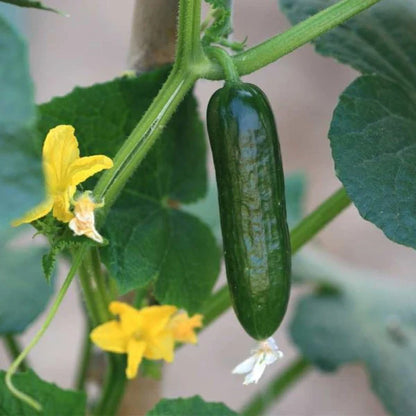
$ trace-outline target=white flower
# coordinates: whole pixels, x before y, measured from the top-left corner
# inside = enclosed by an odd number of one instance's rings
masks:
[[[95,227],[95,221],[94,210],[103,206],[103,203],[96,203],[91,196],[91,192],[87,191],[78,198],[74,203],[74,215],[73,219],[69,223],[69,227],[77,236],[84,235],[90,238],[99,243],[103,243],[103,238],[98,232]]]
[[[257,349],[252,350],[252,355],[234,368],[232,372],[234,374],[246,374],[243,384],[246,385],[252,383],[257,383],[261,377],[267,365],[274,363],[278,359],[283,358],[283,352],[279,350],[278,346],[272,337],[260,342]]]

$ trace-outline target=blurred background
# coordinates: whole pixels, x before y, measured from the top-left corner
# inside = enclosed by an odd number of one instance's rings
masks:
[[[71,15],[66,18],[48,12],[19,10],[5,5],[0,11],[8,13],[29,40],[31,69],[36,88],[36,98],[39,103],[47,101],[53,96],[66,94],[76,86],[85,86],[112,79],[126,70],[134,1],[86,0],[49,0],[47,4]],[[267,93],[276,115],[284,163],[286,172],[302,171],[307,175],[308,185],[305,210],[309,212],[341,185],[334,174],[327,133],[333,110],[342,91],[357,75],[353,70],[316,54],[311,46],[306,46],[273,64],[244,79],[258,85]],[[165,365],[161,391],[164,397],[186,397],[197,394],[209,401],[222,401],[234,409],[239,409],[253,393],[257,392],[297,354],[283,326],[277,333],[277,340],[286,358],[266,370],[266,374],[257,386],[242,387],[242,377],[231,375],[231,369],[246,357],[253,346],[253,342],[240,327],[232,313],[228,312],[200,336],[199,345],[186,347],[179,351],[173,364]],[[365,371],[358,365],[350,365],[331,375],[312,371],[298,383],[268,414],[285,416],[340,415],[385,415],[383,409],[371,392]],[[354,207],[350,207],[314,240],[313,244],[323,248],[344,262],[390,275],[396,279],[407,279],[416,265],[416,257],[411,250],[391,242],[373,225],[361,219]],[[36,372],[44,379],[69,388],[73,380],[75,365],[80,348],[83,324],[77,286],[73,285],[52,325],[30,356]],[[241,40],[248,36],[248,46],[253,45],[289,27],[285,18],[279,11],[276,0],[236,0],[234,17],[235,27],[234,39]],[[200,81],[195,90],[200,103],[201,118],[204,118],[208,99],[220,83]],[[41,316],[29,332],[21,339],[26,343],[42,321]],[[0,368],[7,368],[8,362],[4,350],[0,348]],[[59,268],[62,276],[66,268],[64,264]],[[296,289],[290,305],[296,302]],[[290,319],[290,313],[285,321],[287,326]]]

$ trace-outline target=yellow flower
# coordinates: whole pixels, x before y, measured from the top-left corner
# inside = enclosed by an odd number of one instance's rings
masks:
[[[186,312],[178,314],[172,318],[169,325],[173,332],[174,337],[177,342],[188,343],[196,344],[197,340],[197,337],[194,330],[196,328],[202,328],[202,320],[203,316],[199,314],[194,315],[190,319]]]
[[[87,191],[82,194],[78,199],[74,201],[74,216],[69,223],[69,228],[73,231],[75,235],[79,236],[84,235],[93,240],[99,243],[103,243],[103,238],[98,232],[95,227],[95,221],[94,210],[103,206],[103,203],[96,203],[91,196],[91,192]]]
[[[128,362],[126,372],[127,378],[134,378],[136,374],[143,357],[154,360],[163,359],[168,362],[173,361],[174,353],[174,340],[172,332],[166,328],[171,316],[178,310],[173,306],[152,306],[137,310],[124,303],[118,302],[111,302],[109,310],[114,314],[119,316],[119,320],[110,321],[99,326],[92,331],[91,338],[94,343],[104,350],[119,353],[124,353],[128,354]]]
[[[80,157],[77,139],[74,134],[74,127],[67,125],[59,125],[49,131],[43,145],[42,161],[46,187],[46,200],[28,212],[21,218],[13,222],[12,225],[16,226],[26,223],[30,223],[35,220],[43,217],[52,211],[54,217],[63,222],[68,222],[74,217],[70,209],[70,202],[76,191],[76,186],[95,174],[102,170],[111,168],[114,165],[111,159],[103,155],[98,155],[86,157]]]
[[[142,359],[173,361],[175,341],[190,342],[196,341],[196,336],[191,329],[201,325],[199,315],[190,318],[184,313],[173,315],[178,311],[175,306],[166,305],[145,307],[139,310],[121,302],[112,302],[109,307],[111,314],[118,315],[119,319],[110,321],[99,326],[92,331],[90,336],[92,341],[103,350],[118,353],[124,353],[128,355],[126,374],[127,378],[131,379],[135,377]]]

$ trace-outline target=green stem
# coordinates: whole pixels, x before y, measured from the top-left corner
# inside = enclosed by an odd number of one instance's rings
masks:
[[[21,347],[15,336],[11,335],[12,334],[8,334],[4,336],[3,337],[3,341],[6,348],[10,356],[13,360],[17,358],[21,353]],[[23,360],[20,364],[19,369],[22,371],[27,371],[28,367],[26,360]]]
[[[344,188],[341,188],[332,195],[310,214],[303,219],[298,225],[291,230],[291,245],[293,254],[297,251],[306,243],[311,239],[329,223],[347,207],[348,207],[351,202]]]
[[[178,36],[176,57],[175,61],[181,61],[181,66],[185,66],[191,62],[195,61],[202,55],[202,51],[200,41],[200,30],[201,0],[181,0],[179,3],[179,13]]]
[[[104,172],[93,191],[99,200],[105,198],[105,207],[102,214],[105,215],[126,183],[160,135],[164,127],[174,113],[177,107],[194,84],[198,77],[194,65],[198,66],[204,59],[199,39],[201,0],[180,0],[179,7],[178,38],[175,64],[167,80],[142,118],[115,156],[113,168]]]
[[[81,263],[86,251],[86,246],[82,245],[74,259],[67,276],[41,328],[29,344],[11,365],[6,374],[5,381],[8,388],[15,397],[23,401],[38,411],[42,410],[41,404],[28,395],[17,389],[12,382],[11,378],[33,347],[35,346],[49,326],[55,315]]]
[[[75,386],[76,390],[84,390],[91,356],[92,344],[90,339],[90,335],[91,327],[88,322],[84,335],[83,342],[81,353],[81,358],[78,364]]]
[[[144,158],[147,153],[160,135],[164,127],[175,111],[177,107],[191,88],[196,80],[195,74],[182,71],[178,71],[174,68],[165,83],[139,123],[132,132],[114,158],[114,167],[104,172],[97,184],[95,190],[95,194],[98,199],[105,198],[104,214],[107,212],[130,177]]]
[[[94,253],[90,251],[89,255],[80,267],[80,278],[88,311],[89,311],[91,321],[94,326],[101,324],[109,320],[110,316],[108,309],[108,304],[105,285],[103,279],[104,277],[101,270],[101,265],[98,253]],[[125,366],[125,361],[123,357],[108,353],[108,366],[105,381],[100,400],[94,412],[96,416],[107,415],[112,415],[116,413],[124,393],[126,379],[124,370]],[[87,370],[90,345],[85,345],[84,353],[85,365],[81,365],[81,370],[79,376],[79,385],[83,384]],[[96,283],[98,290],[94,290],[91,286],[92,278]],[[90,341],[86,338],[85,343]]]
[[[94,410],[93,415],[98,416],[107,415],[105,416],[115,415],[118,409],[123,396],[127,381],[125,374],[126,361],[124,356],[113,354],[108,354],[109,361],[109,365],[100,401]]]
[[[130,177],[139,165],[155,142],[180,103],[198,78],[194,66],[198,66],[200,61],[204,59],[199,39],[200,16],[201,0],[180,0],[179,7],[178,40],[175,64],[167,80],[142,118],[125,142],[114,159],[114,167],[102,175],[95,189],[95,194],[99,199],[105,198],[105,215]],[[125,361],[122,357],[109,353],[109,367],[106,380],[100,401],[95,410],[94,414],[99,415],[106,414],[115,414],[122,398],[126,382],[124,371]]]
[[[110,316],[108,310],[108,306],[112,299],[109,293],[109,289],[107,284],[106,277],[102,271],[102,267],[100,255],[99,251],[97,247],[90,248],[90,262],[91,272],[98,291],[101,298],[105,305],[106,313],[108,319]]]
[[[305,358],[301,357],[294,361],[281,373],[276,376],[267,386],[265,390],[261,390],[261,392],[252,399],[249,402],[243,409],[241,413],[242,416],[261,416],[267,409],[271,405],[279,398],[283,395],[283,394],[293,383],[306,374],[306,373],[311,367],[311,365]]]
[[[300,249],[305,244],[310,240],[350,204],[350,200],[347,195],[344,188],[341,188],[332,195],[326,200],[315,210],[301,221],[291,232],[291,239],[292,255]],[[229,293],[227,284],[212,295],[210,299],[208,300],[202,313],[204,316],[204,328],[212,322],[228,309],[231,305]]]
[[[229,82],[239,82],[240,80],[239,74],[231,57],[226,51],[221,48],[217,47],[212,47],[207,49],[207,53],[209,57],[211,57],[219,63],[223,69],[225,75],[225,79]]]
[[[103,308],[101,300],[97,298],[97,293],[93,288],[91,282],[91,276],[84,261],[81,265],[79,269],[79,279],[82,289],[83,296],[88,313],[90,319],[93,326],[95,326],[101,323],[105,320],[103,313]]]
[[[341,24],[352,17],[379,2],[381,0],[342,0],[300,23],[283,33],[275,36],[256,46],[234,56],[234,61],[240,75],[248,74],[266,66],[287,54],[311,41],[331,29]],[[206,67],[206,72],[200,75],[205,78],[216,80],[224,78],[224,73],[220,65]]]

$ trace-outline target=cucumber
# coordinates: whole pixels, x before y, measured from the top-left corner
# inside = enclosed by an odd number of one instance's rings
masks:
[[[246,332],[255,339],[262,340],[271,336],[279,326],[286,312],[290,291],[291,255],[289,234],[286,217],[284,178],[277,132],[272,110],[266,96],[256,85],[239,82],[225,82],[224,87],[216,91],[209,101],[207,112],[207,127],[215,165],[226,271],[234,311]]]

